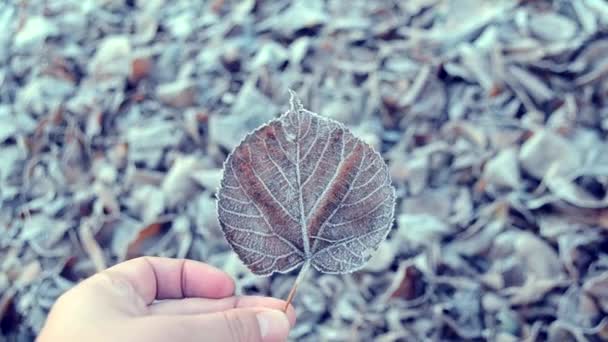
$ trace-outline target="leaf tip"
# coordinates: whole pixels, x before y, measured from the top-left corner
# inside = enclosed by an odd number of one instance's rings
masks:
[[[303,109],[303,105],[301,101],[297,95],[295,91],[288,87],[288,91],[290,95],[290,101],[289,99],[290,106],[290,110],[294,112],[299,111]]]

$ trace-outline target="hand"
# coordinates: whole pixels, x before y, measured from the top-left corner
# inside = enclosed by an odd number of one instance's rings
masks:
[[[38,338],[38,342],[75,341],[95,342],[100,341],[153,342],[226,341],[286,341],[290,327],[295,324],[295,310],[290,306],[286,315],[281,310],[286,302],[274,298],[250,296],[234,297],[235,283],[226,273],[206,264],[190,260],[149,257],[142,257],[118,264],[85,280],[64,294],[56,301]]]

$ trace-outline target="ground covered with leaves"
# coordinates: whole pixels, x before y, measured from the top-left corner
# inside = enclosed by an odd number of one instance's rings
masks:
[[[10,0],[0,3],[0,341],[28,341],[34,337],[55,299],[78,281],[113,264],[140,255],[157,255],[201,260],[223,268],[236,277],[240,294],[262,293],[285,299],[296,274],[257,277],[244,267],[223,237],[217,219],[215,198],[224,159],[247,132],[288,110],[289,89],[295,90],[306,108],[346,124],[354,133],[381,152],[389,166],[397,197],[394,227],[373,258],[361,272],[339,276],[311,272],[294,300],[299,319],[291,337],[305,341],[407,341],[430,340],[518,341],[599,341],[608,339],[608,19],[608,4],[605,0],[541,1],[430,0],[380,1],[304,0],[300,1],[78,0]]]

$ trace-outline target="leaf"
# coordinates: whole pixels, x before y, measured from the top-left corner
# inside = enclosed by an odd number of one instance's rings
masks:
[[[229,244],[251,271],[258,275],[268,275],[275,272],[284,273],[304,264],[303,272],[310,265],[323,273],[347,273],[360,269],[370,258],[372,253],[387,236],[393,221],[395,194],[386,165],[379,154],[339,123],[304,109],[295,94],[291,93],[291,108],[280,117],[269,122],[246,136],[225,161],[217,205],[220,225]]]

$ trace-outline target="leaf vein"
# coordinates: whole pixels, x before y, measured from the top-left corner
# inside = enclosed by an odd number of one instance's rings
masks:
[[[319,135],[318,132],[320,123],[317,119],[317,123],[315,127],[315,138],[307,149],[301,160],[302,161],[306,160],[306,159],[312,150],[315,145],[316,145],[319,139]]]
[[[280,140],[281,139],[277,139],[277,144],[279,147],[279,148],[285,156],[288,161],[292,164],[296,163],[289,157],[289,154],[288,154]],[[286,133],[284,129],[282,123],[281,125],[281,129],[283,132],[283,136],[287,137],[286,136]],[[272,126],[273,132],[273,133],[277,134],[276,130],[274,126]]]
[[[381,186],[379,187],[378,187],[374,190],[368,194],[364,197],[356,201],[351,203],[347,203],[343,204],[342,208],[350,207],[355,206],[365,201],[369,198],[374,195],[379,191],[385,188],[383,187],[385,186]]]
[[[299,139],[299,141],[304,139],[308,134],[312,125],[313,118],[314,117],[310,116],[309,117],[307,128],[306,130]]]
[[[382,167],[379,167],[372,177],[369,178],[366,182],[361,185],[354,187],[353,186],[353,190],[358,190],[366,186],[374,180],[375,178],[383,169]],[[366,170],[361,173],[364,173],[369,169],[368,167]]]
[[[276,233],[270,233],[260,232],[256,230],[243,228],[238,227],[225,223],[224,223],[230,230],[247,233],[264,237],[276,237]]]
[[[299,221],[295,218],[291,214],[285,206],[279,201],[277,199],[269,188],[259,175],[257,173],[254,168],[251,168],[252,171],[254,175],[258,180],[271,197],[285,213],[290,219],[297,223]]]
[[[342,204],[342,202],[341,202],[328,217],[324,222],[322,222],[317,235],[321,236],[323,233],[325,225],[326,225],[341,208]],[[360,174],[360,168],[366,158],[365,154],[361,159],[361,160],[357,168],[357,170],[352,183],[353,184],[356,182]],[[352,186],[351,188],[350,186],[345,195],[342,199],[342,201],[348,197],[351,192]],[[313,250],[315,246],[316,242],[313,246]]]
[[[319,158],[316,162],[314,167],[304,182],[300,187],[300,191],[302,191],[302,190],[306,185],[318,168],[321,161],[326,152],[329,145],[329,141],[331,140],[331,133],[334,133],[331,130],[330,134],[328,134],[326,143],[321,154],[320,154]]]
[[[301,256],[302,256],[300,249],[295,246],[291,242],[274,231],[274,228],[263,214],[263,213],[258,206],[253,200],[252,202],[254,206],[255,206],[259,213],[262,213],[262,218],[268,227],[270,231],[274,232],[280,240],[284,242]],[[243,191],[247,197],[251,200],[250,196],[243,189]],[[230,165],[233,173],[234,175],[233,164],[232,166],[233,161],[231,161],[231,165]],[[238,183],[242,187],[238,178],[236,178]]]
[[[352,236],[342,239],[337,239],[335,240],[327,239],[332,241],[333,245],[328,246],[314,253],[313,257],[318,254],[332,249],[345,247],[344,245],[352,241],[356,241],[360,243],[364,248],[364,250],[369,248],[369,247],[361,243],[361,239],[370,235],[383,231],[387,227],[383,226],[368,232],[362,235],[358,236]]]
[[[266,140],[263,141],[266,152],[269,158],[272,163],[278,170],[281,175],[285,180],[291,189],[295,190],[295,188],[291,183],[286,175],[282,169],[275,161],[270,153]],[[286,158],[289,159],[287,156],[286,154]],[[284,150],[283,153],[285,153]]]
[[[232,215],[248,218],[260,218],[263,216],[261,215],[254,215],[241,213],[224,207],[223,205],[219,204],[218,203],[218,207],[222,210]]]
[[[253,202],[249,201],[244,201],[230,196],[224,193],[222,193],[221,196],[222,197],[229,200],[239,203],[244,204],[249,204]],[[241,190],[238,188],[237,188],[237,189]]]
[[[340,170],[340,166],[344,159],[344,148],[345,150],[344,138],[342,134],[341,140],[342,144],[341,146],[341,150],[340,159],[332,177],[327,184],[325,188],[321,194],[316,200],[309,213],[307,214],[306,219],[308,221],[317,208],[318,204],[321,203],[322,200],[327,193],[331,188],[332,183],[335,182]]]

